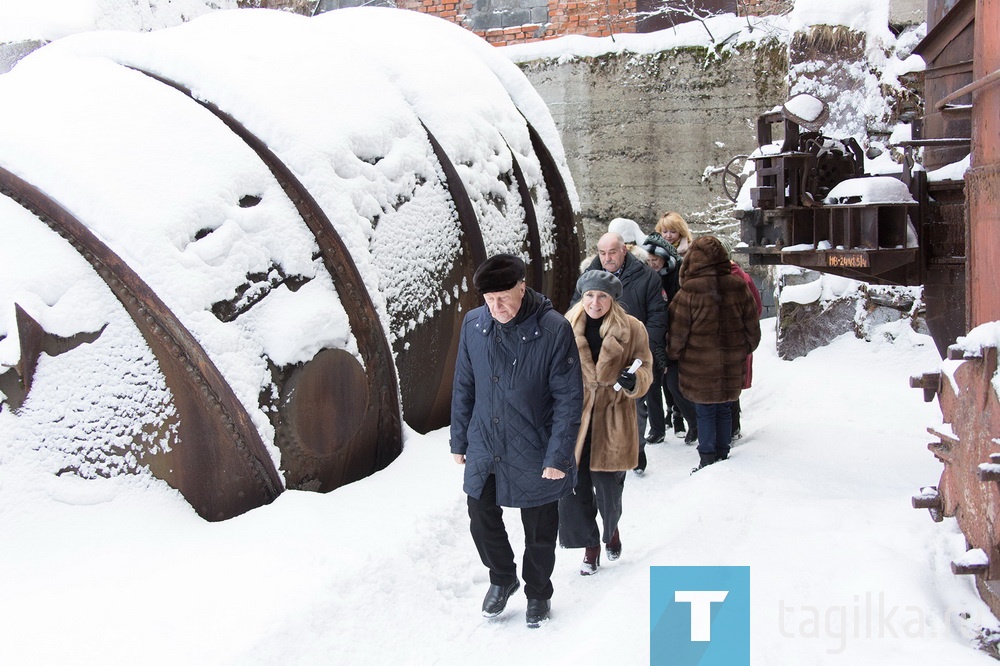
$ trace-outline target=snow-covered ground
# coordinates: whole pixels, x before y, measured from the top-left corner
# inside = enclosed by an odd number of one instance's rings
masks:
[[[87,480],[48,473],[28,451],[0,447],[0,664],[355,664],[578,663],[641,664],[649,661],[649,567],[676,565],[749,565],[752,583],[752,662],[761,666],[815,664],[993,664],[975,645],[977,631],[998,626],[974,591],[970,578],[951,575],[949,563],[964,553],[964,540],[952,519],[938,525],[910,506],[910,495],[938,480],[941,467],[926,448],[926,428],[941,423],[940,411],[907,384],[907,376],[938,368],[933,342],[893,323],[867,343],[847,336],[790,363],[777,359],[771,319],[755,360],[755,387],[744,394],[744,434],[729,461],[690,476],[698,455],[678,439],[648,447],[649,467],[644,478],[630,474],[626,484],[622,558],[588,579],[577,575],[580,551],[558,551],[552,621],[536,632],[523,627],[524,596],[518,593],[500,619],[484,621],[478,611],[489,580],[468,535],[461,472],[448,451],[446,431],[407,435],[404,453],[386,471],[325,495],[287,490],[272,504],[223,523],[203,522],[177,493],[146,475]],[[50,38],[97,27],[149,28],[181,20],[171,15],[120,23],[96,20],[96,7],[130,8],[133,0],[88,1],[49,3],[0,0],[0,22],[12,29],[21,8],[42,7],[65,21],[52,31],[29,36]],[[607,48],[603,42],[566,38],[545,45],[571,57],[574,48]],[[794,21],[815,20],[806,9],[835,3],[798,2]],[[188,0],[172,8],[233,4]],[[509,525],[515,545],[522,539],[515,514]],[[839,3],[845,17],[864,2]]]
[[[884,329],[886,339],[867,343],[847,336],[790,363],[776,358],[773,320],[765,320],[763,344],[755,355],[755,387],[744,393],[744,433],[729,461],[690,475],[697,453],[677,438],[648,448],[650,466],[644,478],[629,474],[626,484],[622,558],[587,579],[577,574],[581,551],[558,550],[551,622],[536,631],[523,626],[524,596],[518,593],[498,620],[483,620],[478,610],[489,581],[468,534],[460,471],[448,451],[446,431],[407,435],[404,454],[382,473],[325,495],[286,490],[273,504],[224,523],[204,523],[177,494],[162,484],[129,477],[91,481],[55,476],[16,495],[4,493],[0,511],[1,664],[287,664],[646,663],[649,655],[649,567],[671,565],[749,565],[752,584],[752,664],[994,664],[973,646],[978,628],[997,625],[966,577],[954,577],[948,564],[964,552],[964,540],[951,518],[938,525],[909,505],[912,493],[937,481],[941,467],[926,449],[926,426],[941,423],[939,408],[907,385],[908,375],[937,368],[939,361],[931,341],[894,324]],[[515,512],[509,521],[515,545],[522,537]]]

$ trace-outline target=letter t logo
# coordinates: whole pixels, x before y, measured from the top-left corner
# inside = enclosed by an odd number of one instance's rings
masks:
[[[676,590],[674,596],[675,602],[686,602],[691,604],[690,615],[690,633],[692,642],[707,642],[711,640],[711,602],[723,602],[728,595],[728,591],[698,591]]]

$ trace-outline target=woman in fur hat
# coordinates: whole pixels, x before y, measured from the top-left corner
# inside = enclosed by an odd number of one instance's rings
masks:
[[[636,435],[638,425],[635,399],[645,394],[652,380],[652,358],[645,326],[637,319],[627,314],[618,301],[622,293],[622,283],[611,273],[601,270],[588,270],[578,279],[577,288],[582,297],[567,313],[579,349],[584,386],[584,400],[581,424],[576,443],[578,478],[574,493],[559,500],[559,531],[561,544],[567,548],[586,548],[580,575],[596,574],[600,561],[602,532],[608,560],[618,560],[622,548],[618,525],[622,512],[622,497],[626,471],[637,467],[639,451]],[[596,518],[599,511],[604,529],[599,528]],[[636,359],[641,365],[629,372]]]

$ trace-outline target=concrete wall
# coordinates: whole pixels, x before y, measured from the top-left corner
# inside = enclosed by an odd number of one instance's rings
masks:
[[[889,23],[895,26],[919,24],[925,20],[927,7],[927,0],[891,0],[889,8]]]
[[[674,209],[685,217],[719,206],[724,195],[719,176],[702,179],[707,167],[724,166],[733,155],[750,153],[756,146],[756,116],[785,101],[787,62],[785,46],[777,45],[746,49],[735,55],[707,60],[705,48],[691,48],[649,55],[621,54],[559,62],[547,59],[522,63],[521,68],[549,107],[561,135],[580,198],[589,251],[614,217],[629,217],[649,232],[661,214]]]

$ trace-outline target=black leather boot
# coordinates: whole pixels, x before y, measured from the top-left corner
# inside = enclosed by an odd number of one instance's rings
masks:
[[[683,435],[686,431],[682,414],[678,408],[674,408],[672,415],[674,433],[678,436]]]
[[[638,458],[638,465],[634,468],[634,472],[639,475],[644,474],[647,464],[647,460],[646,455],[644,451],[640,450]]]
[[[528,628],[537,628],[549,619],[550,607],[550,600],[546,599],[528,599],[527,603],[526,618],[526,623]]]
[[[520,584],[519,580],[515,579],[512,583],[505,585],[492,584],[489,589],[484,599],[482,607],[482,616],[489,618],[495,617],[503,612],[510,596],[519,588]]]

